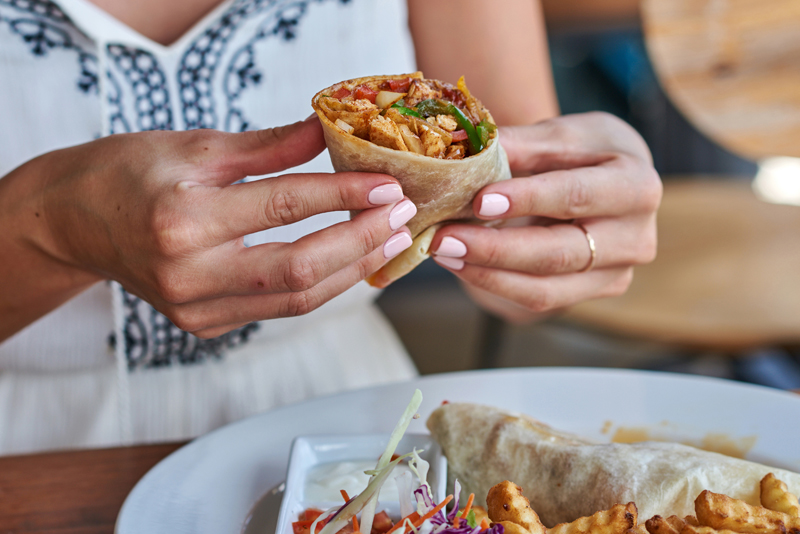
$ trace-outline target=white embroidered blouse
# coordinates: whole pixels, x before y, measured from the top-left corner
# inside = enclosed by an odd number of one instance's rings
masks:
[[[373,74],[409,72],[415,69],[403,0],[227,0],[171,46],[163,46],[140,35],[85,0],[0,0],[0,176],[39,154],[115,133],[206,128],[235,132],[284,124],[304,119],[311,113],[310,98],[321,88],[344,79]],[[376,293],[362,283],[306,317],[253,323],[214,340],[201,340],[176,328],[168,319],[115,283],[100,283],[0,344],[0,453],[186,438],[257,411],[318,394],[409,377],[416,372],[392,331],[371,303]],[[347,213],[319,215],[301,223],[248,236],[247,242],[289,241],[344,219]],[[301,169],[331,171],[326,152]]]

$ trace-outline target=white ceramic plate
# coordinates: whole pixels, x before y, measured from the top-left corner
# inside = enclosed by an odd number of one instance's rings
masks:
[[[366,486],[366,474],[362,484],[348,489],[346,484],[335,487],[325,499],[304,492],[309,475],[316,469],[346,462],[366,460],[372,470],[387,446],[390,433],[361,435],[305,436],[296,438],[292,445],[284,492],[276,529],[279,534],[293,534],[292,522],[297,521],[300,513],[309,508],[324,510],[344,504],[337,488],[345,488],[352,497]],[[439,502],[446,497],[446,461],[438,444],[428,435],[406,433],[397,446],[396,452],[402,455],[415,449],[420,451],[420,457],[431,465],[426,478],[435,501]],[[383,500],[383,490],[378,510],[385,510],[391,517],[397,517],[400,511],[399,499]],[[390,478],[385,485],[391,490],[397,487]],[[344,477],[358,483],[358,478]],[[257,530],[252,524],[248,531]],[[272,530],[265,526],[264,530]]]
[[[476,402],[524,412],[553,426],[606,442],[618,427],[644,429],[660,437],[700,441],[713,433],[737,443],[752,444],[746,458],[800,472],[800,425],[800,396],[775,390],[701,377],[621,370],[543,368],[539,369],[509,369],[428,376],[414,381],[331,396],[281,408],[227,426],[191,442],[159,463],[137,484],[124,503],[115,529],[118,534],[239,534],[255,502],[285,478],[290,445],[296,436],[314,434],[390,432],[417,387],[426,396],[420,409],[422,417],[410,424],[408,432],[425,434],[424,420],[443,400]]]

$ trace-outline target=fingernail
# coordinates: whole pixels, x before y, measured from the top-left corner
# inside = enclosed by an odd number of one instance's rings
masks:
[[[444,267],[454,270],[458,271],[464,268],[464,261],[460,259],[441,256],[433,256],[433,259],[439,264]]]
[[[409,200],[405,200],[395,206],[390,213],[389,218],[389,225],[392,230],[397,230],[405,224],[416,214],[417,210],[416,206]]]
[[[438,248],[433,254],[453,258],[460,258],[466,255],[467,251],[467,247],[462,241],[450,236],[446,236],[442,240]]]
[[[368,201],[374,205],[384,205],[397,202],[403,199],[403,195],[402,188],[397,184],[387,184],[376,187],[372,190],[370,192],[368,196]]]
[[[400,232],[388,238],[383,247],[383,253],[385,258],[388,259],[393,258],[412,245],[413,241],[410,235],[405,232]]]
[[[490,193],[492,194],[487,194],[482,197],[479,215],[488,217],[500,215],[508,211],[510,204],[509,198],[504,195]]]

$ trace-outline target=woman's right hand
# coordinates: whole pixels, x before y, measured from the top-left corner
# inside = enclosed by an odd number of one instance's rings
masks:
[[[405,224],[417,211],[391,176],[363,173],[291,174],[263,180],[233,184],[244,177],[279,172],[312,159],[325,148],[321,128],[315,116],[303,122],[279,128],[235,134],[206,130],[186,132],[150,132],[112,136],[89,143],[50,153],[30,161],[0,181],[0,204],[7,206],[17,190],[28,201],[14,203],[15,221],[3,215],[0,225],[10,224],[16,237],[49,261],[75,273],[78,281],[116,279],[129,291],[144,299],[182,329],[203,337],[214,337],[252,321],[305,314],[359,282],[412,243]],[[308,235],[293,243],[272,243],[245,248],[242,236],[270,228],[290,224],[320,213],[339,210],[363,210],[352,219]],[[25,280],[24,264],[2,283],[17,284],[10,293],[19,293],[19,280]],[[0,275],[14,268],[0,265]]]

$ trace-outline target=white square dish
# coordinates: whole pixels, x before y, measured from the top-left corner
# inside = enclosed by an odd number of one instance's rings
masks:
[[[309,508],[327,509],[345,504],[336,486],[326,495],[318,488],[309,484],[309,475],[319,475],[324,469],[330,478],[336,477],[340,481],[350,480],[350,488],[354,487],[355,479],[344,474],[336,465],[345,462],[364,462],[368,469],[374,469],[378,459],[388,444],[389,434],[370,434],[366,435],[329,435],[296,437],[292,444],[286,478],[286,484],[275,534],[293,534],[292,523],[298,520],[298,514]],[[399,443],[396,452],[401,455],[410,452],[416,448],[422,458],[431,464],[427,480],[434,498],[438,502],[446,497],[447,462],[439,446],[428,434],[406,434]],[[399,515],[399,504],[396,498],[379,499],[377,511],[384,510],[396,520]],[[384,486],[386,490],[395,489],[394,472]],[[365,483],[350,493],[350,497],[364,489]]]

